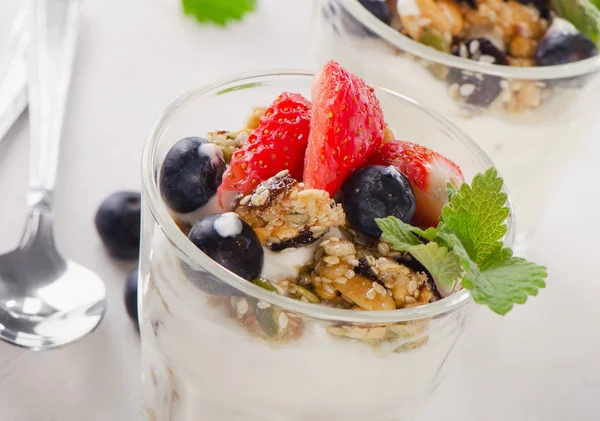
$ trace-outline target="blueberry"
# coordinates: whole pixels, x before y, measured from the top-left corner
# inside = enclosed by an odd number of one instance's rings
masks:
[[[198,137],[188,137],[177,142],[168,152],[162,164],[159,181],[161,196],[169,208],[178,213],[187,213],[195,211],[205,205],[216,193],[218,187],[221,183],[223,174],[225,170],[225,164],[220,149],[206,140]]]
[[[124,191],[115,193],[106,198],[97,211],[95,218],[95,224],[98,233],[109,253],[116,257],[126,259],[137,259],[139,252],[141,213],[140,206],[141,196],[139,192]]]
[[[480,107],[486,107],[496,99],[502,90],[500,83],[502,79],[500,77],[487,75],[486,74],[469,72],[456,68],[451,68],[448,73],[447,81],[450,85],[457,84],[459,88],[459,96],[468,104]],[[492,64],[509,65],[507,57],[496,45],[486,38],[475,38],[467,41],[458,43],[453,45],[452,50],[453,54],[460,57],[467,58]]]
[[[124,289],[124,300],[127,312],[132,321],[138,324],[138,304],[137,300],[138,282],[138,268],[134,268],[129,275],[126,281]]]
[[[453,47],[453,54],[458,56],[473,59],[471,60],[486,62],[492,64],[509,65],[508,59],[505,53],[492,42],[489,39],[481,37],[482,38],[476,38],[470,39],[465,42],[456,43]],[[465,48],[461,47],[463,44]]]
[[[594,42],[581,33],[569,33],[549,31],[539,42],[535,55],[535,62],[537,66],[548,66],[566,64],[589,58],[598,54],[598,50]]]
[[[249,281],[259,276],[262,270],[264,258],[264,252],[260,240],[251,227],[234,213],[229,213],[211,215],[204,217],[193,226],[188,237],[197,247],[218,263],[239,276]]]
[[[427,269],[417,260],[411,255],[407,253],[396,259],[398,263],[402,264],[412,270],[416,272],[422,272],[426,274],[428,279],[427,281],[431,290],[436,298],[439,299],[443,298],[438,289],[433,277]]]
[[[339,34],[347,33],[358,36],[377,36],[374,33],[347,11],[341,0],[331,0],[325,3],[321,11],[324,17],[332,26],[335,33]],[[360,3],[369,11],[385,23],[389,25],[392,19],[392,14],[385,0],[359,0]]]
[[[343,196],[343,207],[350,224],[361,233],[370,237],[379,238],[382,232],[375,222],[375,218],[382,218],[393,216],[405,222],[410,222],[414,215],[416,206],[416,199],[412,188],[407,178],[393,167],[377,166],[369,166],[358,171],[346,180],[342,188]]]
[[[390,9],[386,0],[358,0],[360,4],[364,7],[376,17],[383,22],[388,25],[390,25],[392,18],[392,13]]]

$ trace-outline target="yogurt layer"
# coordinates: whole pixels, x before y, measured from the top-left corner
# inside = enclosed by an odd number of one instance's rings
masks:
[[[187,281],[167,240],[157,232],[153,244],[149,276],[143,280],[142,304],[142,364],[144,388],[144,414],[147,420],[191,421],[201,419],[224,421],[239,419],[255,421],[289,421],[342,419],[351,421],[404,419],[417,409],[422,399],[443,377],[440,367],[459,335],[462,324],[466,322],[471,306],[435,320],[406,324],[402,328],[406,335],[376,348],[363,341],[333,336],[329,331],[331,324],[314,318],[287,313],[291,323],[302,325],[301,336],[296,341],[276,346],[251,336],[220,306]],[[423,344],[413,349],[415,343]]]

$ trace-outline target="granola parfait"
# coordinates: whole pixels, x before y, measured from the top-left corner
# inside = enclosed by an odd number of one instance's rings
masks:
[[[143,161],[143,213],[139,295],[142,348],[143,416],[146,421],[210,421],[403,420],[415,413],[443,377],[453,349],[475,310],[474,300],[502,315],[544,286],[545,268],[513,256],[510,247],[514,237],[514,211],[499,177],[486,155],[465,135],[442,118],[403,96],[371,86],[331,61],[315,76],[305,72],[267,73],[223,80],[190,92],[170,106],[155,127],[146,146]]]
[[[371,83],[392,89],[413,98],[446,116],[475,139],[496,164],[511,187],[512,197],[519,212],[518,241],[522,242],[532,234],[552,195],[552,181],[569,162],[572,154],[593,137],[593,126],[597,119],[595,94],[600,91],[600,54],[600,13],[597,2],[585,0],[315,0],[314,27],[318,65],[333,58]]]

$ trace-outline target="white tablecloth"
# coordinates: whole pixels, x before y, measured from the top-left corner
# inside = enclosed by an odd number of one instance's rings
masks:
[[[260,11],[226,30],[197,24],[180,16],[175,0],[89,0],[84,18],[66,124],[56,195],[56,235],[59,248],[71,258],[100,273],[108,287],[109,308],[105,319],[95,332],[78,343],[59,350],[35,354],[0,342],[0,420],[5,421],[136,421],[139,404],[139,337],[126,315],[122,295],[123,282],[132,265],[116,262],[106,255],[94,230],[93,219],[97,206],[106,195],[119,189],[139,189],[139,157],[146,135],[158,114],[169,102],[188,89],[225,74],[255,69],[311,67],[310,34],[311,1],[307,0],[261,0]],[[550,266],[549,287],[536,298],[502,318],[482,308],[473,327],[467,331],[455,364],[417,421],[599,420],[598,400],[600,394],[600,284],[597,267],[600,259],[600,186],[600,130],[596,141],[577,152],[577,158],[555,186],[556,196],[531,249],[531,257]],[[24,219],[24,196],[27,179],[27,120],[23,118],[0,147],[0,253],[16,245]],[[0,5],[0,49],[4,46],[10,24],[22,0],[1,0]]]

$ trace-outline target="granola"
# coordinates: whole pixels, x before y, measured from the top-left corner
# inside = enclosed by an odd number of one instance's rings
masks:
[[[303,184],[296,181],[284,170],[275,176],[258,185],[252,193],[247,195],[238,195],[233,201],[233,210],[254,229],[264,245],[276,251],[295,246],[312,243],[325,234],[332,228],[345,225],[345,216],[341,206],[333,201],[325,191],[313,189],[304,189]]]

